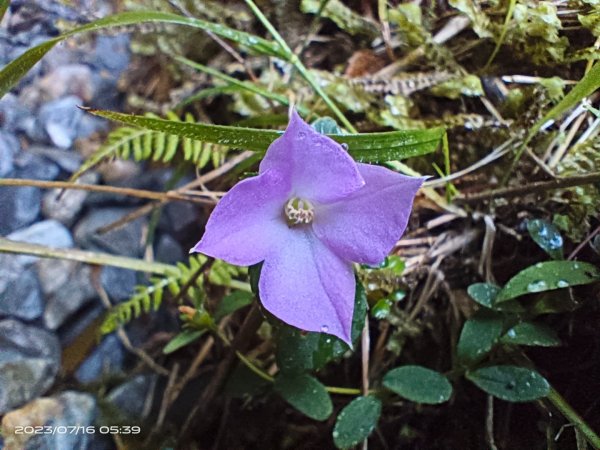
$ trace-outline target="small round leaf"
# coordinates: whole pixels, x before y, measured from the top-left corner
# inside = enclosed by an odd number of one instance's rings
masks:
[[[424,367],[412,365],[408,365],[391,370],[384,376],[383,381],[384,386],[400,396],[416,403],[435,404],[443,403],[449,399],[452,393],[452,386],[445,376],[437,372]]]
[[[307,374],[297,374],[291,375],[283,373],[275,379],[274,386],[275,390],[290,404],[305,415],[316,420],[325,420],[330,416],[333,410],[331,399],[325,387],[315,378]]]
[[[371,434],[378,422],[381,412],[381,401],[374,397],[369,396],[365,397],[357,397],[345,407],[342,410],[338,415],[332,434],[336,447],[340,449],[347,449],[352,447],[361,442]]]
[[[532,401],[544,397],[549,394],[550,386],[546,379],[537,372],[527,368],[507,365],[505,366],[495,366],[485,367],[472,372],[467,372],[467,378],[484,391],[500,399],[512,402],[523,402]]]

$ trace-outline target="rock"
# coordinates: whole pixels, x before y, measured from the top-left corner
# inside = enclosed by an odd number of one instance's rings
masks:
[[[155,386],[157,378],[157,374],[140,374],[111,390],[106,399],[119,409],[129,420],[136,419],[134,420],[146,419],[143,416],[146,401],[151,389]]]
[[[8,177],[14,169],[14,160],[15,156],[20,149],[20,145],[17,139],[12,135],[4,131],[0,131],[0,177]]]
[[[71,226],[81,211],[85,201],[89,194],[88,191],[69,189],[65,190],[55,189],[45,193],[42,200],[42,214],[49,219],[54,219],[62,223],[67,226]],[[80,181],[84,184],[93,184],[98,181],[98,176],[93,173],[88,173],[80,176]]]
[[[89,304],[72,315],[57,331],[59,339],[63,348],[72,344],[77,340],[93,325],[94,333],[97,331],[98,324],[93,322],[106,313],[106,309],[98,301]]]
[[[40,211],[41,195],[41,190],[33,187],[0,187],[0,192],[2,199],[0,202],[0,235],[5,235],[33,223],[38,217]]]
[[[132,295],[137,282],[136,272],[131,270],[107,266],[102,269],[101,278],[101,282],[109,297],[113,302],[117,302],[129,299]]]
[[[114,36],[105,36],[101,35],[97,37],[94,52],[90,62],[99,70],[105,70],[117,79],[119,78],[121,74],[129,65],[130,60],[129,49],[130,39],[127,34],[121,34]]]
[[[48,258],[50,259],[39,259],[36,263],[41,290],[44,296],[48,297],[57,293],[60,288],[65,285],[72,276],[80,267],[81,263],[74,261],[55,259]]]
[[[60,366],[61,351],[58,339],[55,335],[45,330],[33,326],[29,326],[12,319],[0,321],[0,415],[22,405],[46,392],[53,383]]]
[[[73,391],[66,391],[58,395],[37,399],[20,408],[5,415],[2,420],[2,426],[6,450],[47,450],[70,449],[91,450],[96,448],[92,443],[95,437],[93,433],[80,432],[50,433],[15,433],[16,427],[29,426],[47,426],[57,431],[64,429],[59,427],[67,427],[67,432],[74,426],[88,427],[93,425],[97,415],[96,402],[92,395]]]
[[[81,105],[82,101],[79,97],[73,96],[68,96],[45,104],[40,108],[38,121],[44,130],[45,130],[53,144],[60,148],[70,148],[75,140],[78,136],[78,127],[83,113],[77,106]]]
[[[51,161],[63,170],[67,172],[72,173],[79,169],[82,162],[82,157],[78,153],[62,149],[58,149],[50,146],[33,145],[28,148],[28,152]]]
[[[81,383],[89,383],[100,380],[104,377],[122,372],[123,367],[126,355],[125,350],[122,344],[114,334],[110,334],[104,338],[101,342],[83,362],[78,368],[75,373],[75,378]]]
[[[50,161],[48,159],[28,151],[20,151],[15,158],[15,165],[17,168],[15,175],[16,178],[31,179],[43,180],[47,181],[54,180],[58,177],[60,170],[58,166]]]
[[[133,257],[141,257],[143,249],[142,242],[143,230],[147,222],[146,218],[139,218],[116,229],[100,234],[97,230],[121,219],[135,209],[128,208],[112,207],[110,208],[99,208],[92,211],[80,220],[75,227],[74,232],[75,240],[78,245],[83,248],[107,251],[111,253]]]
[[[14,241],[24,242],[56,248],[68,248],[73,247],[74,243],[70,232],[66,227],[56,220],[46,220],[34,224],[26,228],[14,232],[8,235],[7,238]],[[14,256],[19,259],[23,264],[32,263],[38,259],[34,256],[24,255]]]
[[[94,96],[95,92],[95,88],[92,82],[93,73],[89,66],[82,64],[69,64],[58,66],[47,74],[38,82],[38,86],[45,100],[55,100],[69,95],[76,96],[84,102],[89,102]]]
[[[4,97],[0,98],[0,125],[2,129],[9,132],[22,131],[22,122],[33,114],[26,108],[23,105],[15,95],[11,93],[7,93]]]
[[[200,224],[198,207],[193,204],[185,202],[171,202],[165,206],[161,220],[161,228],[168,230],[170,234],[178,236],[193,232],[200,232]]]
[[[185,255],[181,247],[177,241],[169,235],[163,233],[159,238],[155,246],[155,259],[158,261],[169,264],[173,264],[184,260]]]
[[[91,268],[86,265],[80,265],[69,277],[65,283],[52,295],[47,298],[45,309],[43,313],[44,325],[51,330],[56,330],[64,324],[67,320],[88,303],[96,297],[96,293],[91,283],[90,278]]]
[[[41,316],[44,306],[40,286],[35,272],[33,268],[29,268],[17,277],[11,280],[3,291],[0,303],[0,316],[6,316],[13,317],[25,320],[34,320]]]

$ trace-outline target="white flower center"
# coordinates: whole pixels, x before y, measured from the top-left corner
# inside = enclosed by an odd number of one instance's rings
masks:
[[[314,209],[311,203],[307,201],[296,197],[291,197],[284,206],[284,211],[287,222],[289,226],[293,226],[310,224],[314,218]]]

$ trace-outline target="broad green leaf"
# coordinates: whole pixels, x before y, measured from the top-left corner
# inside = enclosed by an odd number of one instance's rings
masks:
[[[438,404],[448,401],[452,393],[452,386],[445,376],[437,372],[421,366],[410,365],[393,369],[385,374],[383,381],[384,386],[402,397],[414,402],[429,404]]]
[[[185,330],[180,333],[170,340],[167,344],[163,349],[163,354],[169,354],[174,352],[185,346],[189,345],[197,340],[204,334],[207,332],[207,328],[203,330]]]
[[[320,383],[317,379],[307,374],[290,374],[282,373],[275,379],[274,386],[275,390],[290,404],[295,408],[310,418],[317,420],[326,420],[331,414],[333,410],[331,399],[324,385]]]
[[[254,372],[248,368],[245,364],[239,363],[229,377],[224,388],[225,395],[235,398],[243,398],[247,396],[252,396],[257,395],[262,392],[268,387],[270,388],[271,384],[270,382],[260,377]]]
[[[254,296],[252,293],[244,291],[237,290],[228,295],[224,297],[218,305],[214,313],[214,320],[218,321],[224,317],[252,303]]]
[[[87,110],[95,115],[126,124],[201,141],[214,143],[236,148],[241,148],[263,154],[271,143],[283,133],[279,131],[208,124],[173,121],[150,117],[125,114],[111,111],[95,110]],[[435,151],[445,132],[441,127],[423,130],[411,130],[358,134],[328,135],[334,140],[348,146],[349,153],[359,162],[379,162],[402,159],[426,154]]]
[[[349,350],[348,345],[336,337],[327,334],[310,332],[304,334],[295,328],[282,324],[276,336],[277,345],[276,358],[279,368],[285,372],[298,372],[322,369],[329,361],[339,358]],[[367,308],[366,293],[361,283],[357,282],[354,311],[351,334],[353,342],[357,340],[361,333],[364,323]]]
[[[485,310],[481,310],[470,319],[465,322],[457,345],[457,356],[460,364],[467,366],[471,366],[485,357],[491,350],[501,335],[503,328],[503,316]]]
[[[31,48],[3,68],[0,72],[0,98],[24,75],[51,49],[57,44],[67,38],[80,33],[91,32],[106,28],[132,25],[150,22],[157,22],[184,25],[208,31],[248,47],[261,54],[285,58],[286,54],[278,44],[256,36],[221,25],[201,20],[158,11],[137,11],[133,12],[126,12],[103,18],[74,29],[62,35]]]
[[[516,325],[510,329],[501,337],[500,342],[510,344],[533,346],[542,346],[544,347],[557,346],[561,345],[561,342],[553,329],[544,324],[531,322],[523,322]]]
[[[485,367],[466,374],[467,378],[484,391],[503,400],[514,402],[524,402],[531,401],[547,396],[550,390],[550,386],[546,379],[537,372],[528,368],[507,365],[503,366],[495,366]]]
[[[540,219],[534,219],[527,222],[527,228],[530,235],[535,242],[550,256],[554,259],[557,260],[563,259],[563,240],[559,230],[555,225],[547,221]]]
[[[496,298],[497,303],[503,302],[527,294],[565,288],[577,285],[587,284],[595,282],[600,279],[600,270],[595,266],[589,263],[574,261],[549,261],[536,264],[525,269],[520,272],[508,281]]]
[[[351,402],[338,414],[332,435],[337,448],[342,449],[348,449],[356,445],[361,442],[369,436],[375,428],[380,417],[382,405],[378,398],[371,396],[356,398]]]

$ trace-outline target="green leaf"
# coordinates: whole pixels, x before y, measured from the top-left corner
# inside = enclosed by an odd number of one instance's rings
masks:
[[[361,442],[369,436],[375,428],[380,417],[382,405],[378,398],[371,396],[365,397],[357,397],[351,402],[338,414],[332,435],[337,448],[342,449],[347,449],[356,445]]]
[[[286,54],[278,44],[259,37],[218,24],[196,19],[158,11],[136,11],[134,12],[126,12],[103,18],[74,29],[62,35],[31,48],[3,68],[0,72],[0,98],[24,75],[51,49],[57,44],[67,38],[80,33],[91,32],[106,28],[124,26],[150,22],[156,22],[169,23],[189,26],[211,32],[222,37],[236,42],[254,50],[256,53],[285,58]]]
[[[343,134],[343,130],[342,130],[334,119],[328,116],[317,118],[311,125],[318,133],[325,134],[336,134],[340,135]]]
[[[587,284],[595,282],[600,279],[600,270],[595,266],[589,263],[574,261],[547,261],[549,262],[538,263],[523,270],[509,280],[496,298],[497,303],[503,302],[527,294],[565,288],[577,285]]]
[[[206,333],[207,329],[201,330],[193,330],[185,330],[180,333],[170,340],[167,344],[163,349],[163,354],[169,354],[174,352],[185,346],[189,345],[199,339],[202,335]]]
[[[218,305],[214,313],[214,320],[218,322],[222,318],[252,303],[254,296],[252,293],[238,290],[224,297]]]
[[[485,357],[491,350],[501,335],[503,328],[503,316],[485,310],[481,310],[470,319],[465,322],[457,345],[457,354],[459,363],[465,366],[471,366]]]
[[[272,386],[270,382],[262,378],[250,369],[243,363],[238,364],[229,377],[224,388],[224,392],[226,396],[234,398],[242,398],[259,394]]]
[[[333,410],[331,399],[324,385],[315,378],[307,374],[290,374],[282,373],[275,379],[274,386],[275,390],[292,406],[310,418],[317,420],[326,420],[331,414]]]
[[[363,34],[371,38],[376,38],[379,34],[377,27],[373,21],[368,20],[361,15],[353,11],[340,0],[330,0],[324,3],[326,7],[322,8],[323,0],[302,0],[300,7],[302,12],[307,13],[318,14],[331,20],[342,29],[353,35],[358,34]]]
[[[162,132],[201,141],[225,145],[236,148],[242,148],[263,154],[271,143],[283,133],[279,131],[206,124],[174,121],[144,116],[138,116],[109,111],[88,109],[92,114],[130,125]],[[350,155],[360,162],[379,162],[402,159],[426,154],[435,151],[445,132],[441,127],[423,130],[411,130],[358,134],[328,135],[337,142],[347,145]]]
[[[501,289],[500,287],[490,283],[476,283],[470,285],[467,289],[468,294],[474,301],[483,306],[489,308],[493,308],[494,302],[497,295]]]
[[[535,219],[527,221],[527,228],[529,233],[532,238],[548,255],[557,260],[563,259],[563,240],[559,230],[555,225],[550,222],[540,219]]]
[[[445,376],[437,372],[424,367],[413,365],[399,367],[387,372],[383,378],[383,385],[400,396],[414,402],[428,404],[438,404],[448,401],[452,393],[452,386]]]
[[[501,337],[500,342],[507,344],[511,344],[533,346],[542,346],[544,347],[557,346],[561,345],[561,342],[553,329],[544,324],[529,322],[523,322],[516,325],[510,329]]]
[[[0,0],[0,22],[1,22],[10,4],[10,0]]]
[[[347,344],[336,337],[327,334],[310,332],[304,333],[293,327],[281,324],[276,337],[277,347],[276,356],[277,364],[282,372],[298,372],[322,369],[329,361],[339,358],[350,349]],[[366,293],[361,283],[357,282],[351,336],[354,343],[361,334],[364,323],[367,308]]]
[[[547,396],[550,390],[550,386],[546,379],[537,372],[528,368],[507,365],[503,366],[493,366],[482,368],[466,374],[467,378],[484,391],[500,399],[512,402],[524,402],[531,401]]]

